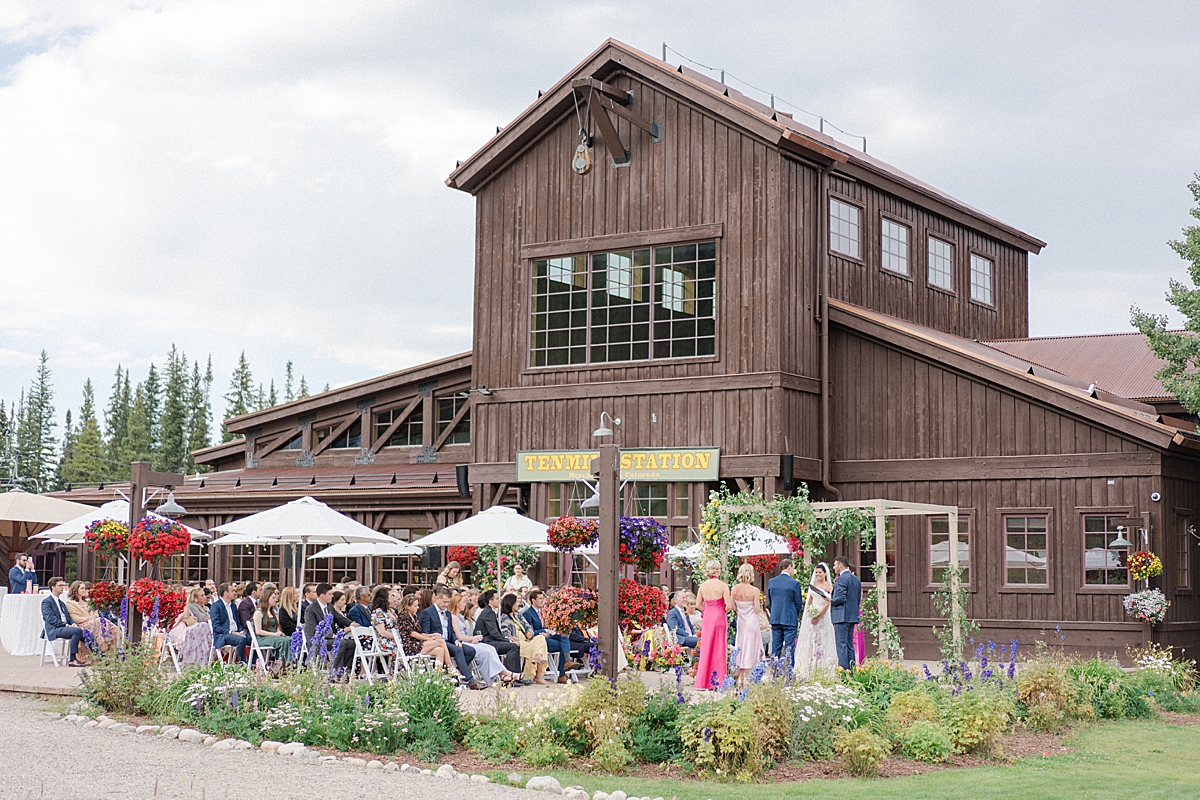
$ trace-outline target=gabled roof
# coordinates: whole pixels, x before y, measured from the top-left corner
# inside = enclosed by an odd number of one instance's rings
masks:
[[[778,147],[822,163],[837,162],[839,171],[901,197],[909,197],[954,221],[1036,254],[1046,244],[871,156],[846,146],[829,136],[800,123],[731,88],[687,68],[673,66],[610,38],[468,159],[460,163],[447,180],[447,186],[474,193],[516,156],[574,108],[572,82],[577,77],[593,77],[603,81],[619,71],[633,74]]]
[[[1096,389],[1089,391],[1089,384],[1001,352],[985,344],[939,331],[837,300],[830,299],[830,320],[839,325],[867,335],[981,379],[1016,394],[1021,395],[1160,448],[1167,448],[1173,445],[1200,450],[1200,436],[1191,431],[1166,424],[1153,407]]]
[[[1166,363],[1154,356],[1141,332],[1095,335],[1047,337],[986,341],[987,346],[1007,354],[1073,377],[1123,397],[1148,402],[1163,402],[1174,398],[1156,379],[1156,374]]]

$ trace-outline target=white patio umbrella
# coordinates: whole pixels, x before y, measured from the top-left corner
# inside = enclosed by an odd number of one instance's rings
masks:
[[[497,549],[497,580],[500,574],[501,546],[547,545],[547,526],[508,507],[495,506],[426,536],[413,544],[422,547],[477,546],[495,545]]]
[[[308,557],[309,560],[331,557],[362,557],[419,555],[424,551],[420,547],[396,540],[390,543],[372,542],[334,544]]]
[[[393,538],[369,528],[308,495],[280,506],[213,528],[214,532],[229,534],[214,540],[211,545],[264,544],[301,544],[299,582],[303,585],[306,546],[310,542],[328,545],[338,544],[375,543],[386,544],[396,542]]]
[[[47,525],[53,525],[65,522],[90,510],[89,506],[65,500],[26,492],[19,488],[0,494],[0,535],[8,540],[9,556],[19,547],[18,540],[23,537],[32,538]]]
[[[730,553],[735,556],[741,557],[765,555],[789,555],[790,551],[785,540],[776,534],[764,528],[757,526],[746,526],[738,528],[735,532],[739,538],[739,542],[730,548]]]
[[[97,507],[83,506],[85,513],[35,535],[31,538],[48,541],[58,544],[83,544],[87,526],[96,521],[111,520],[127,525],[129,517],[129,502],[120,498]],[[202,542],[211,538],[210,534],[191,527],[184,525],[193,542]],[[170,521],[165,517],[147,511],[146,517],[157,520]]]

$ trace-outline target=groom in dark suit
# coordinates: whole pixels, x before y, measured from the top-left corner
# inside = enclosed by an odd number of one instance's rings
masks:
[[[782,657],[787,664],[792,663],[796,641],[800,610],[804,604],[802,589],[800,583],[793,578],[793,560],[784,556],[780,561],[780,574],[770,580],[767,587],[767,593],[770,610],[770,621],[772,637],[771,646],[771,655],[775,658]]]
[[[847,671],[852,671],[855,664],[853,641],[854,626],[860,622],[859,608],[861,597],[861,581],[851,572],[848,560],[841,555],[834,558],[833,568],[837,574],[830,603],[831,607],[831,621],[834,627],[836,647],[839,667]]]

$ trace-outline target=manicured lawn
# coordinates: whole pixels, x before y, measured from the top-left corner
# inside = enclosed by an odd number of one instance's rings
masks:
[[[632,778],[601,778],[579,773],[551,772],[565,785],[581,785],[590,792],[622,790],[632,794],[680,800],[774,800],[778,798],[935,798],[1002,798],[1006,800],[1032,800],[1036,798],[1176,798],[1200,796],[1200,726],[1178,726],[1155,721],[1129,721],[1090,725],[1064,743],[1075,752],[1055,757],[1026,759],[1013,766],[955,770],[882,780],[822,780],[785,784],[745,784],[649,781]]]

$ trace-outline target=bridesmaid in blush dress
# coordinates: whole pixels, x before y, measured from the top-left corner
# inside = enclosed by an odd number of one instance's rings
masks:
[[[706,580],[697,588],[696,597],[702,608],[701,640],[695,687],[702,690],[718,690],[725,679],[727,670],[727,611],[734,606],[728,585],[717,577],[721,572],[721,562],[713,558],[705,564]]]
[[[759,615],[761,608],[759,590],[754,586],[755,570],[751,564],[742,564],[737,574],[737,585],[730,591],[738,613],[735,647],[737,651],[735,665],[738,670],[738,686],[744,685],[752,668],[765,659],[765,653]]]

